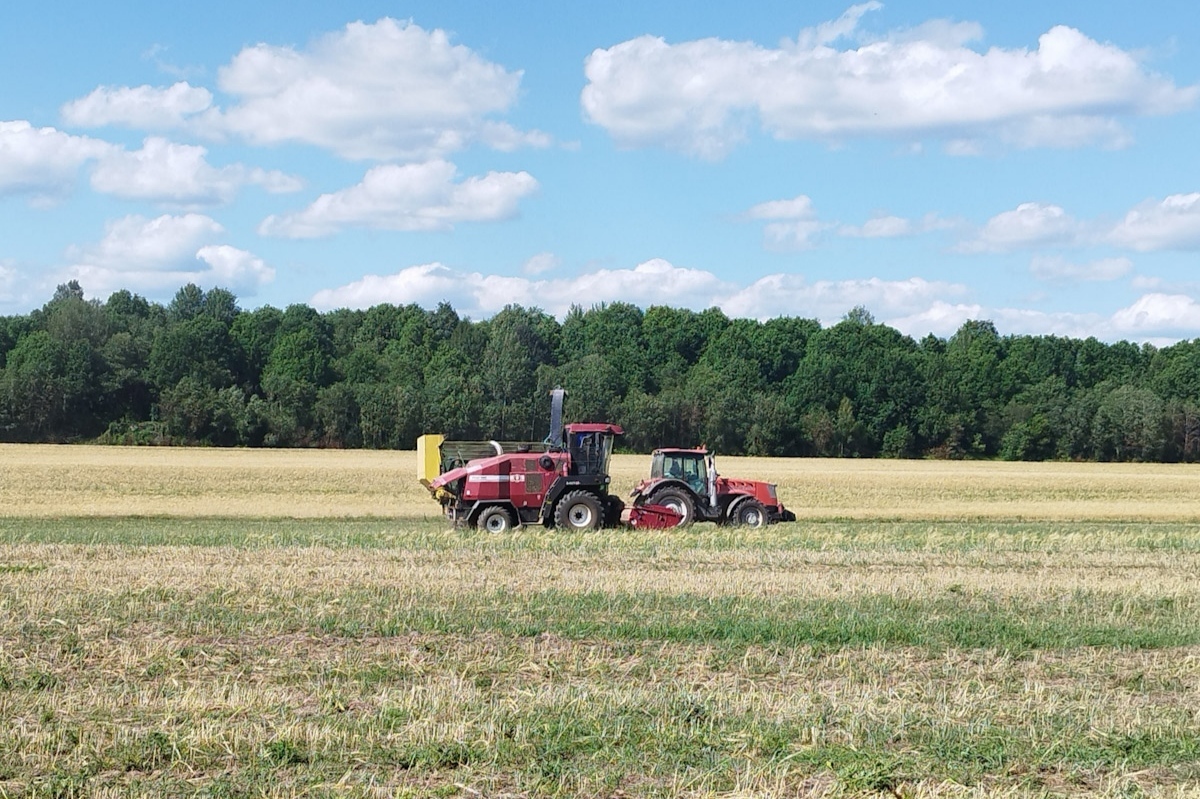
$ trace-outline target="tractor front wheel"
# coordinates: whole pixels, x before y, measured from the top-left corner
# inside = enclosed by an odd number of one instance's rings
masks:
[[[481,511],[476,521],[478,529],[497,534],[509,533],[513,528],[513,517],[506,508],[498,506],[491,506]]]
[[[660,490],[651,495],[647,504],[659,505],[669,508],[682,516],[677,526],[682,527],[690,525],[695,521],[696,511],[692,497],[686,492],[680,488],[668,487]]]
[[[576,531],[589,531],[597,529],[602,526],[604,519],[604,513],[599,499],[592,493],[585,491],[575,491],[567,494],[561,499],[555,511],[554,518],[556,527]]]
[[[766,525],[768,518],[765,506],[757,500],[749,499],[738,505],[733,514],[733,521],[735,525],[753,528],[759,528]]]

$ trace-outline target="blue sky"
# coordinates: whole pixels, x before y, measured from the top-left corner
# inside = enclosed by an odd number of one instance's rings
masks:
[[[232,289],[245,307],[307,303],[320,309],[414,302],[431,308],[444,299],[476,320],[514,302],[562,315],[571,306],[615,301],[721,309],[735,317],[804,316],[832,324],[858,304],[905,333],[951,335],[966,319],[992,319],[1003,333],[1047,333],[1163,343],[1200,336],[1200,127],[1200,14],[1184,2],[832,3],[683,4],[646,2],[617,8],[530,1],[503,4],[476,2],[5,4],[0,24],[0,314],[24,313],[45,303],[57,284],[76,278],[92,298],[123,288],[166,302],[186,282]]]

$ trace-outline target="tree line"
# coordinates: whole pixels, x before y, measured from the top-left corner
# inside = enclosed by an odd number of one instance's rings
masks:
[[[1191,461],[1200,459],[1200,339],[1165,347],[1052,336],[1003,336],[987,321],[968,321],[950,338],[904,336],[858,307],[832,327],[804,318],[730,319],[716,308],[703,311],[615,303],[571,309],[562,322],[538,309],[511,305],[489,319],[472,322],[444,302],[434,310],[388,304],[320,313],[305,304],[242,310],[230,291],[185,285],[165,307],[124,290],[90,301],[75,281],[61,286],[45,306],[26,315],[0,317],[0,440],[292,447],[412,448],[418,434],[437,431],[459,439],[540,440],[548,434],[548,390],[567,388],[566,420],[616,422],[627,431],[621,446],[637,452],[660,446],[705,444],[721,453],[750,455]]]

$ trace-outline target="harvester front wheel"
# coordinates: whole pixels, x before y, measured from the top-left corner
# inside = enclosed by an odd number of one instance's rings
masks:
[[[499,506],[492,506],[482,510],[477,519],[476,524],[479,529],[490,533],[501,534],[510,532],[514,527],[512,516],[507,509]]]
[[[555,511],[554,519],[556,527],[576,531],[588,531],[598,529],[603,523],[604,514],[599,499],[588,491],[575,491],[567,494],[561,499]]]
[[[693,500],[683,489],[671,487],[666,487],[654,493],[648,500],[648,504],[664,506],[679,514],[681,518],[677,526],[684,527],[692,524],[695,520],[696,513]]]

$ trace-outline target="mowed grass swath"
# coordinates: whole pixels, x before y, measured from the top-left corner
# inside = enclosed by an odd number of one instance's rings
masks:
[[[685,530],[558,533],[535,527],[500,536],[449,528],[413,475],[411,453],[278,452],[1,447],[4,510],[0,522],[0,795],[403,796],[876,796],[1184,796],[1200,794],[1200,552],[1191,467],[719,460],[727,471],[774,481],[802,521],[752,531],[701,525]],[[624,456],[613,470],[621,493],[643,472],[645,457]]]

